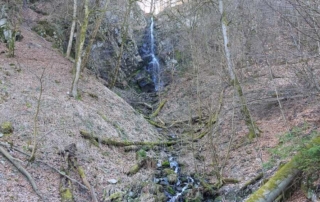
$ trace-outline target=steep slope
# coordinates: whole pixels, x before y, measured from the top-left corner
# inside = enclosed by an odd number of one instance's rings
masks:
[[[43,94],[40,103],[40,112],[37,119],[39,132],[38,136],[39,146],[36,157],[58,169],[65,165],[64,158],[57,154],[71,143],[75,143],[78,149],[77,154],[78,161],[84,168],[89,180],[95,188],[100,199],[105,191],[110,194],[135,181],[141,181],[142,174],[131,178],[127,177],[126,173],[135,160],[134,153],[124,153],[120,150],[110,147],[102,147],[98,148],[80,137],[79,130],[86,130],[94,133],[99,136],[124,141],[158,141],[160,137],[156,130],[148,124],[146,120],[121,98],[100,83],[96,78],[88,72],[83,73],[80,83],[81,97],[77,99],[70,98],[68,94],[72,80],[72,63],[64,58],[60,53],[52,48],[51,44],[31,31],[26,27],[21,27],[24,40],[16,43],[16,58],[7,58],[5,44],[0,44],[1,52],[0,59],[1,63],[0,76],[1,83],[0,116],[0,123],[10,121],[14,127],[14,131],[12,135],[0,138],[4,142],[11,142],[15,146],[26,151],[33,135],[34,127],[34,118],[40,91],[40,80],[41,74],[44,69],[43,84]],[[0,155],[0,201],[37,201],[37,197],[24,177],[16,171],[4,157]],[[27,168],[34,178],[44,196],[50,201],[59,201],[59,175],[48,167],[42,164],[35,163]],[[75,194],[77,201],[88,201],[88,195],[80,192]],[[26,160],[26,157],[14,151],[10,151],[14,157]],[[109,185],[107,180],[114,178],[121,182],[116,185]],[[145,175],[143,180],[149,176]],[[25,165],[26,161],[21,164]]]

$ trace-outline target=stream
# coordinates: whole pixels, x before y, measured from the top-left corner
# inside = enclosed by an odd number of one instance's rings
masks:
[[[157,170],[161,173],[158,177],[157,175],[154,179],[154,182],[163,186],[165,190],[165,194],[167,198],[167,202],[178,202],[183,201],[183,195],[188,189],[195,188],[198,186],[195,182],[195,181],[192,177],[183,175],[181,173],[181,168],[179,167],[179,163],[177,162],[175,157],[171,156],[170,156],[168,160],[168,161],[163,162],[162,163],[160,159],[157,164]]]

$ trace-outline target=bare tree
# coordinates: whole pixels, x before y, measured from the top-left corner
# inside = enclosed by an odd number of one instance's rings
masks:
[[[77,0],[74,0],[73,3],[73,16],[71,28],[70,33],[68,45],[66,53],[66,57],[69,58],[70,56],[70,54],[72,46],[74,34],[75,29],[76,25],[77,15]]]
[[[73,79],[71,90],[71,94],[69,94],[75,98],[79,97],[78,96],[78,82],[80,77],[81,69],[82,56],[82,52],[84,45],[88,23],[89,17],[89,7],[88,9],[89,0],[84,0],[84,15],[81,26],[79,35],[77,37],[78,42],[77,43],[78,47],[76,49],[76,56],[74,65],[73,70],[74,74]]]

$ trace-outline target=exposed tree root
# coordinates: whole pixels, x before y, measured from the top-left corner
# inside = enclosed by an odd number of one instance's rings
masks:
[[[34,180],[28,171],[17,162],[14,159],[2,146],[0,146],[0,150],[1,154],[9,160],[18,170],[20,172],[25,176],[31,185],[36,194],[44,201],[44,199],[41,194],[37,187],[37,186]]]

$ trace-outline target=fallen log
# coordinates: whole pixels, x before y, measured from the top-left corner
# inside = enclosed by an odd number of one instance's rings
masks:
[[[301,154],[299,153],[291,159],[288,163],[283,166],[270,178],[266,184],[265,184],[250,196],[246,201],[247,202],[272,202],[276,200],[278,196],[286,191],[288,186],[289,186],[298,175],[300,173],[299,166],[299,158],[301,158]],[[312,145],[320,145],[320,137],[315,137],[307,147],[312,147]]]
[[[156,117],[164,106],[166,104],[167,100],[162,100],[164,101],[161,101],[158,107],[154,113],[149,117],[152,118]]]
[[[125,147],[128,146],[137,145],[141,145],[160,146],[164,146],[162,145],[169,146],[174,145],[182,142],[178,141],[174,141],[158,142],[142,142],[136,141],[138,142],[122,141],[118,141],[107,138],[99,137],[89,132],[82,130],[80,130],[80,133],[83,138],[91,140],[93,139],[98,142],[102,144],[113,146]]]

